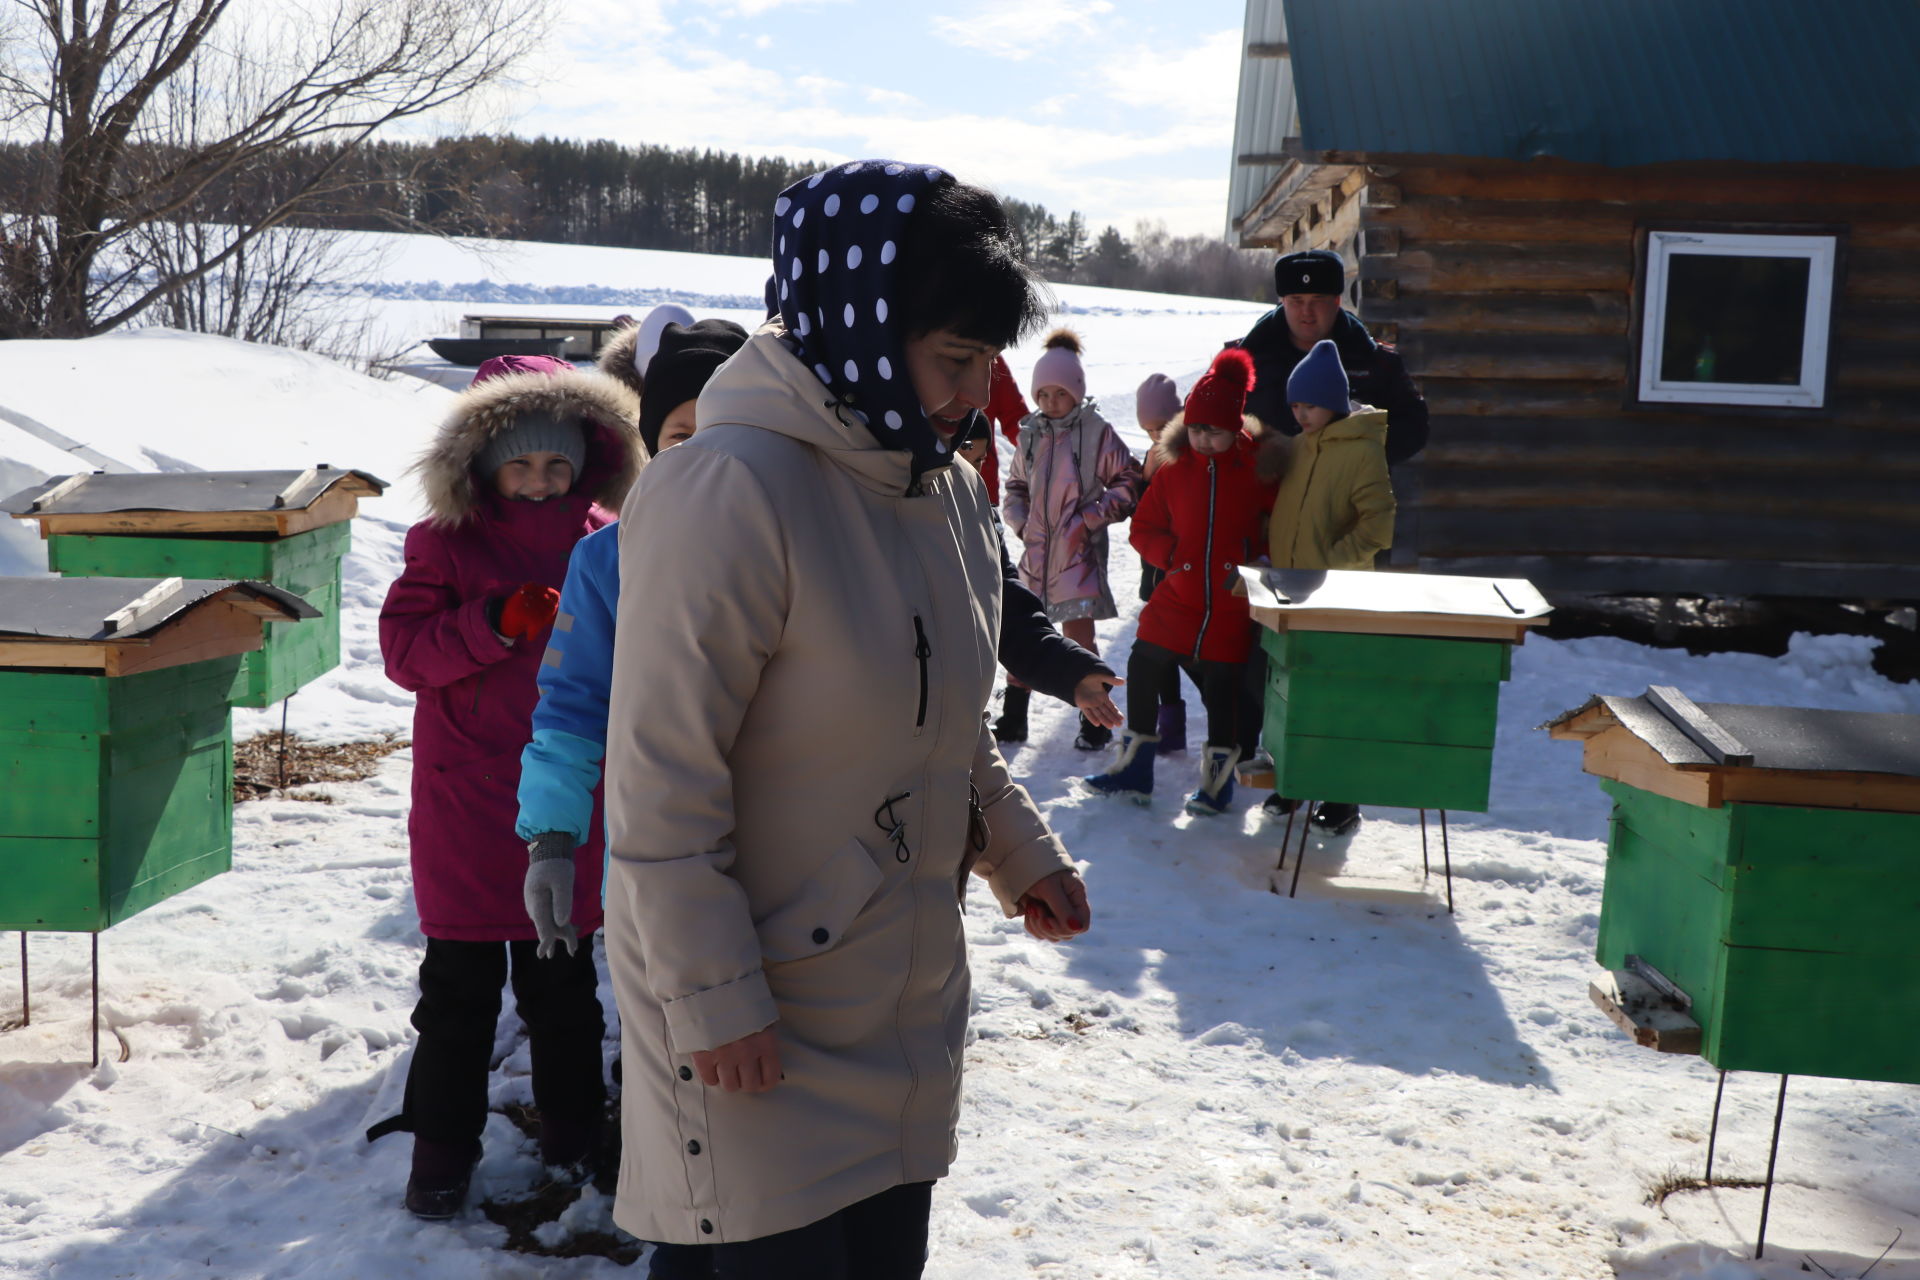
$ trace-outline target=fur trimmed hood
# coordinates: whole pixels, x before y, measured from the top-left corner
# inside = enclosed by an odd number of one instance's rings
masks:
[[[1242,430],[1257,445],[1256,470],[1259,478],[1268,483],[1276,482],[1285,473],[1291,453],[1288,440],[1278,432],[1271,431],[1258,417],[1248,414],[1242,418]],[[1184,410],[1177,414],[1161,429],[1151,451],[1154,470],[1175,461],[1188,450]]]
[[[598,371],[625,386],[636,397],[644,396],[644,380],[633,362],[640,331],[640,325],[628,325],[614,333],[602,347],[597,357]]]
[[[625,385],[598,372],[575,371],[557,374],[517,373],[490,379],[463,392],[412,470],[420,474],[431,523],[444,527],[460,524],[473,516],[479,507],[481,490],[471,469],[489,440],[510,428],[523,413],[582,418],[587,428],[588,455],[572,491],[615,511],[647,458],[636,429],[639,400]]]

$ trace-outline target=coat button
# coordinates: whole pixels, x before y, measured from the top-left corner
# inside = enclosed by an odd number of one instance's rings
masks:
[[[684,1065],[678,1068],[679,1078],[683,1081],[690,1081],[693,1077],[693,1073],[690,1067]]]
[[[830,935],[829,931],[823,927],[818,927],[813,931],[811,936],[814,943],[820,945],[824,945],[829,941]]]
[[[690,1140],[687,1144],[687,1150],[689,1154],[698,1156],[702,1149],[699,1140]]]
[[[714,1230],[712,1223],[706,1219],[700,1220],[700,1230],[705,1234],[712,1234]]]

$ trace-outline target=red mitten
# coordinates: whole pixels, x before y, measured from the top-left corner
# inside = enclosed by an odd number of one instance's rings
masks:
[[[540,631],[551,625],[557,615],[560,593],[556,590],[538,583],[527,582],[506,599],[500,613],[499,631],[504,635],[514,638]]]

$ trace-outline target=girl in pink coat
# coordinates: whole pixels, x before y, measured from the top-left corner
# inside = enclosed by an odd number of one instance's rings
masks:
[[[1024,418],[1006,481],[1001,510],[1009,532],[1024,544],[1018,567],[1024,581],[1068,638],[1097,654],[1095,622],[1118,617],[1107,570],[1108,528],[1130,517],[1144,487],[1139,464],[1087,395],[1080,340],[1072,330],[1063,328],[1049,334],[1031,380],[1038,411]],[[1111,731],[1082,717],[1076,747],[1096,751],[1109,743]],[[1008,686],[1007,707],[1024,715],[1027,691]]]
[[[431,516],[408,531],[403,573],[390,589],[379,622],[388,677],[416,695],[410,840],[415,903],[427,942],[413,1024],[418,1031],[402,1113],[369,1130],[369,1139],[401,1129],[416,1135],[406,1206],[422,1218],[451,1218],[463,1204],[489,1106],[487,1084],[502,988],[510,973],[518,1010],[528,1029],[544,1160],[579,1175],[595,1144],[605,1101],[600,1052],[604,1026],[591,943],[600,922],[601,822],[574,857],[572,912],[579,943],[536,953],[537,932],[523,901],[530,856],[514,833],[520,760],[538,695],[535,682],[573,545],[608,522],[644,459],[635,429],[638,401],[613,380],[549,358],[502,357],[484,364],[417,465]]]

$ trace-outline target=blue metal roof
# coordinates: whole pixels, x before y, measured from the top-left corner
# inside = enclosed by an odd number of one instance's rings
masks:
[[[1507,0],[1285,0],[1304,149],[1531,159],[1544,156],[1617,167],[1687,161],[1920,166],[1920,0]]]

